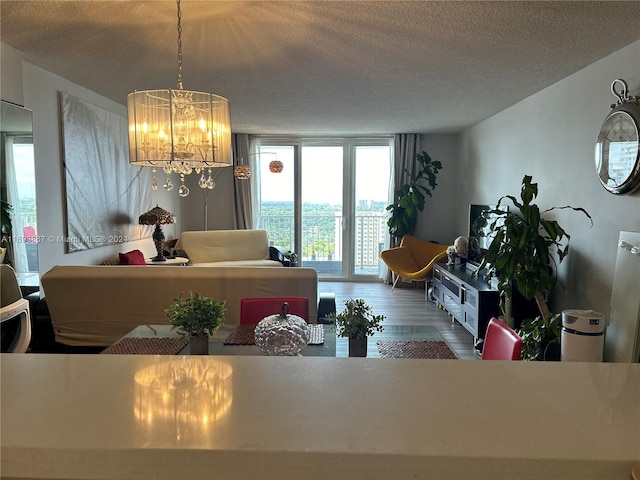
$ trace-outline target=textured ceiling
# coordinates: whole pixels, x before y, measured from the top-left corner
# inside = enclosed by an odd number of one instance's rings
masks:
[[[232,128],[235,132],[302,135],[365,134],[408,132],[457,132],[496,113],[640,38],[640,1],[533,2],[433,1],[347,1],[329,2],[307,1],[214,1],[182,0],[184,89],[207,91],[227,97],[231,103]],[[124,105],[127,94],[135,90],[177,87],[177,22],[175,1],[53,1],[1,0],[1,41],[24,53],[26,60]]]

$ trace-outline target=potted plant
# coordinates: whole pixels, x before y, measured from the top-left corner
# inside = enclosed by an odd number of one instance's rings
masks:
[[[442,166],[441,162],[432,160],[425,150],[421,154],[417,154],[415,158],[420,167],[414,176],[406,167],[403,171],[407,178],[407,183],[401,185],[395,189],[393,203],[387,206],[386,210],[392,213],[387,222],[391,236],[400,239],[405,235],[414,233],[418,217],[418,213],[424,210],[426,195],[432,196],[431,190],[437,187],[436,178]]]
[[[12,225],[11,218],[13,214],[13,206],[5,200],[3,198],[0,203],[0,231],[1,235],[0,242],[0,263],[4,263],[5,257],[7,253],[7,248],[12,240]]]
[[[522,347],[522,360],[559,360],[559,345],[561,329],[561,314],[556,313],[547,318],[538,316],[533,319],[525,319],[518,333],[523,342]]]
[[[208,345],[209,337],[223,321],[226,310],[226,301],[217,301],[212,298],[203,296],[197,293],[190,292],[190,295],[183,300],[181,291],[179,296],[174,298],[171,307],[165,310],[165,314],[172,326],[171,330],[176,329],[181,336],[190,336],[190,354],[208,354]]]
[[[373,335],[376,331],[379,332],[383,331],[381,324],[385,317],[384,315],[374,315],[370,306],[366,305],[364,299],[349,299],[345,301],[345,310],[338,314],[332,313],[327,317],[335,321],[338,336],[349,339],[349,357],[366,357],[367,351],[367,337]]]
[[[525,352],[546,352],[549,343],[559,344],[559,316],[550,312],[546,300],[556,283],[557,277],[555,253],[558,265],[568,254],[570,235],[555,221],[544,218],[544,214],[557,209],[571,209],[585,214],[593,222],[591,217],[585,209],[569,206],[553,207],[541,212],[538,206],[533,203],[538,194],[538,184],[532,182],[532,176],[524,175],[519,200],[509,195],[501,197],[494,209],[485,211],[476,223],[475,228],[488,228],[492,239],[477,271],[487,268],[497,279],[497,288],[501,295],[501,306],[507,320],[511,318],[510,306],[514,286],[526,300],[535,300],[540,314],[539,318],[524,321],[519,333],[523,338],[523,348]],[[504,208],[504,200],[509,200],[514,208],[508,210]]]

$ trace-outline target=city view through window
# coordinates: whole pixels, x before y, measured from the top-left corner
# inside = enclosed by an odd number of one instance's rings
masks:
[[[18,231],[13,233],[14,248],[16,249],[16,255],[21,254],[21,258],[27,260],[25,265],[23,260],[15,265],[16,269],[21,272],[38,272],[36,199],[35,188],[34,153],[32,137],[15,137],[13,142],[12,149],[13,170],[15,174],[18,201],[12,204],[15,223]],[[25,253],[18,253],[23,247]]]
[[[379,275],[379,253],[384,247],[387,213],[385,209],[389,203],[391,148],[388,143],[383,145],[301,145],[300,159],[296,160],[294,146],[263,146],[261,152],[273,152],[284,167],[281,173],[271,173],[268,166],[274,155],[262,155],[260,163],[260,208],[258,228],[268,230],[271,243],[297,253],[300,266],[314,267],[321,276],[350,276]],[[296,224],[300,225],[300,249],[296,252]],[[300,168],[299,181],[296,185],[295,168]],[[296,211],[300,212],[300,219],[296,219]]]

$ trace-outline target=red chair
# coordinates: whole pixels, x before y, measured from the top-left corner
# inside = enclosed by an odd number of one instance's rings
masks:
[[[482,360],[521,360],[522,340],[516,332],[509,326],[494,317],[490,321],[487,327],[482,353]]]
[[[240,312],[240,324],[256,324],[265,317],[275,314],[280,314],[282,305],[286,301],[289,305],[289,313],[303,318],[308,324],[309,320],[309,301],[307,297],[266,297],[264,298],[245,298],[241,299]]]

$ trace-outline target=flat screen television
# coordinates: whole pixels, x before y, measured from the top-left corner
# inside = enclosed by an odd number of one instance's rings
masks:
[[[491,243],[492,238],[489,229],[489,225],[499,216],[495,214],[485,214],[488,221],[484,228],[480,229],[474,228],[476,221],[484,214],[482,213],[497,209],[497,205],[481,204],[471,204],[469,208],[468,231],[469,238],[468,261],[476,266],[480,264],[483,256]],[[503,210],[507,211],[507,207],[500,206]]]

